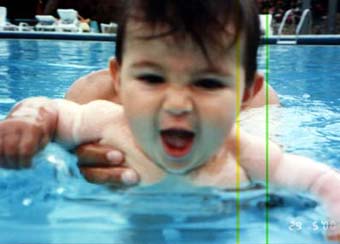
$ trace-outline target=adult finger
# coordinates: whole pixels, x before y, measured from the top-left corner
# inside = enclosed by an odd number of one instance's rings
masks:
[[[29,168],[31,165],[31,161],[34,155],[38,150],[40,148],[40,144],[39,143],[40,139],[39,137],[32,134],[29,134],[27,135],[21,139],[19,147],[20,148],[20,152],[19,162],[18,162],[21,168]]]
[[[14,169],[18,169],[19,167],[18,163],[19,157],[19,144],[21,136],[21,131],[17,131],[14,133],[9,133],[4,136],[3,153],[4,153],[5,165],[6,168]]]
[[[86,166],[107,167],[115,165],[119,165],[123,163],[124,162],[124,158],[123,153],[117,150],[116,150],[111,146],[103,145],[96,143],[92,143],[88,144],[82,145],[76,149],[76,153],[78,157],[78,164],[81,166]]]
[[[82,173],[86,180],[92,183],[101,184],[106,184],[124,186],[129,186],[137,184],[139,182],[139,178],[138,175],[133,169],[121,167],[108,168],[88,167],[80,167],[80,172]]]
[[[337,241],[337,243],[340,243],[340,234],[336,234],[334,235],[330,235],[326,238],[328,238],[328,240],[333,241]]]
[[[3,147],[4,142],[3,141],[3,136],[4,135],[0,134],[0,167],[5,167],[5,157]]]

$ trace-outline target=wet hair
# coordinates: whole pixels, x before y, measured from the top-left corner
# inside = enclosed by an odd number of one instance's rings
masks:
[[[257,5],[255,0],[125,0],[124,6],[122,12],[118,25],[116,40],[116,58],[118,63],[121,64],[123,56],[124,42],[127,27],[127,23],[131,20],[147,24],[153,28],[160,26],[168,26],[167,30],[162,33],[151,34],[150,36],[140,38],[149,39],[171,36],[175,38],[180,38],[188,35],[198,46],[208,61],[213,62],[209,57],[209,53],[207,49],[207,43],[214,44],[223,48],[222,36],[226,34],[233,37],[231,45],[232,47],[242,34],[244,50],[241,52],[243,56],[243,63],[246,74],[246,87],[251,87],[257,67],[257,51],[260,40],[260,32]],[[227,26],[232,26],[233,33],[228,32]]]

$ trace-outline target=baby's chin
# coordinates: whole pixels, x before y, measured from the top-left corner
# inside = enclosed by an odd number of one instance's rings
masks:
[[[190,155],[188,155],[186,163],[184,159],[181,159],[181,161],[175,161],[174,159],[166,160],[162,160],[162,162],[158,164],[166,173],[176,175],[185,175],[190,173],[200,167],[203,163],[195,163],[192,158],[190,161]]]

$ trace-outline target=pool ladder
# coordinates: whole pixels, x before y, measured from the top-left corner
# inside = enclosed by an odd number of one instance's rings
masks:
[[[296,28],[295,33],[296,37],[302,34],[310,34],[312,29],[312,15],[310,9],[305,9],[302,14],[298,24]],[[293,10],[291,9],[287,11],[286,11],[282,20],[279,27],[278,31],[278,35],[281,36],[282,34],[283,29],[289,16],[293,13]],[[291,39],[293,40],[278,40],[277,44],[296,44],[296,39]]]

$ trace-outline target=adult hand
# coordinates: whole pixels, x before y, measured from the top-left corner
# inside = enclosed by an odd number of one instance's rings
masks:
[[[139,182],[139,177],[136,171],[124,165],[124,156],[121,152],[116,150],[111,146],[103,145],[96,143],[91,143],[89,144],[85,144],[80,146],[76,149],[76,153],[78,157],[78,163],[80,171],[83,175],[85,179],[92,183],[103,184],[107,184],[122,187],[134,185]]]
[[[53,138],[57,125],[58,113],[50,99],[42,97],[33,97],[22,101],[12,108],[12,110],[4,121],[0,121],[0,167],[12,169],[16,169],[27,168],[31,166],[32,157],[48,143]]]
[[[4,168],[13,169],[18,169],[27,168],[31,166],[31,161],[33,156],[47,144],[50,138],[49,132],[46,130],[46,126],[38,121],[34,120],[10,118],[0,122],[0,167]]]

